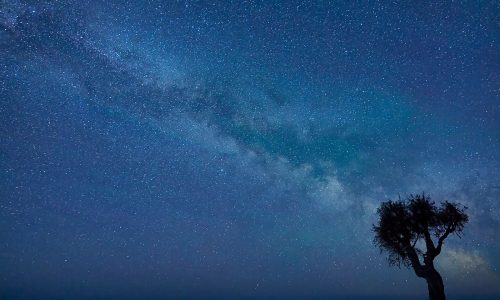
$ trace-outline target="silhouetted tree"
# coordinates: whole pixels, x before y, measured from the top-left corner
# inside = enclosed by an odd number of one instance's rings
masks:
[[[456,203],[444,202],[438,207],[426,194],[421,195],[410,195],[406,201],[390,201],[382,203],[378,210],[379,219],[378,224],[373,226],[375,234],[374,244],[389,254],[388,259],[390,265],[412,267],[418,277],[424,278],[427,282],[430,300],[445,300],[443,280],[434,266],[434,260],[440,253],[446,238],[454,233],[459,236],[468,220],[468,216],[464,211],[468,208]],[[419,248],[419,244],[425,245],[425,252]]]

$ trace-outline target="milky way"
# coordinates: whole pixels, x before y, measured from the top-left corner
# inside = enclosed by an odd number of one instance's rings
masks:
[[[452,200],[466,205],[471,219],[462,238],[451,237],[437,263],[449,295],[459,297],[500,296],[500,107],[499,4],[491,1],[440,4],[345,3],[282,1],[222,1],[211,4],[195,1],[108,1],[84,3],[77,1],[2,1],[0,9],[0,299],[88,299],[201,298],[302,299],[340,297],[393,297],[397,299],[426,296],[426,283],[407,270],[388,267],[384,257],[372,243],[377,205],[386,200],[424,191],[437,201]]]

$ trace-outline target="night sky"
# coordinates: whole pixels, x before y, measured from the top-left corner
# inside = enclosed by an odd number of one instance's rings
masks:
[[[425,191],[436,201],[451,200],[467,205],[470,218],[462,238],[450,237],[436,262],[450,299],[480,299],[500,297],[500,16],[500,4],[495,1],[448,2],[328,1],[189,1],[0,1],[0,299],[389,299],[426,299],[428,286],[410,270],[388,266],[386,258],[372,243],[377,206],[383,201]]]

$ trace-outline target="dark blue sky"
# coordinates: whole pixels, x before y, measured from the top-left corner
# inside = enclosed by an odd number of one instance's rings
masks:
[[[499,4],[494,1],[456,1],[437,4],[418,1],[397,4],[390,2],[217,1],[216,5],[198,1],[54,1],[4,1],[0,5],[0,299],[150,298],[298,298],[363,297],[426,298],[426,284],[409,270],[388,267],[383,254],[371,244],[378,203],[406,194],[427,191],[435,201],[454,200],[469,206],[470,221],[462,239],[451,237],[437,263],[449,295],[459,297],[500,296],[500,85]]]

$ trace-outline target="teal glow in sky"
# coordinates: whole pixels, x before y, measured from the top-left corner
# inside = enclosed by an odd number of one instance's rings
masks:
[[[493,1],[394,4],[388,2],[220,1],[215,4],[193,1],[3,1],[0,10],[0,299],[166,299],[236,299],[326,299],[348,297],[352,299],[409,299],[426,297],[426,284],[409,270],[392,269],[372,243],[376,209],[381,201],[424,191],[437,201],[455,200],[469,207],[470,220],[463,238],[451,237],[437,263],[449,295],[466,298],[500,297],[500,151],[499,5]]]

